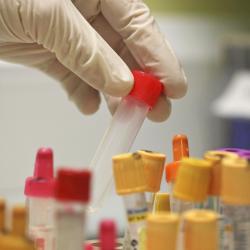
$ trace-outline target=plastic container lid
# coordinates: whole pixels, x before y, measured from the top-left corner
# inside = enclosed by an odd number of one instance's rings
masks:
[[[174,197],[185,201],[198,202],[202,202],[207,198],[209,185],[210,185],[212,168],[212,164],[208,161],[199,159],[191,158],[185,158],[181,161],[176,180],[174,187]]]
[[[206,160],[212,163],[212,175],[210,184],[208,192],[209,195],[212,195],[219,196],[221,192],[221,188],[222,170],[222,160],[225,158],[237,158],[239,157],[237,154],[225,151],[209,151],[205,153],[204,158]]]
[[[18,236],[25,237],[26,233],[26,215],[27,217],[26,209],[25,205],[16,205],[13,207],[12,214],[12,234]]]
[[[248,165],[248,161],[242,158],[235,159],[231,159],[225,158],[222,163],[222,186],[221,195],[222,201],[228,204],[237,205],[250,205],[250,168]]]
[[[243,155],[247,150],[239,148],[221,148],[216,150],[217,151],[222,151],[234,153],[239,155],[240,157],[242,153]]]
[[[6,207],[6,202],[4,198],[0,198],[0,235],[2,231],[3,232],[5,228],[5,223]]]
[[[156,77],[151,74],[136,70],[132,72],[134,77],[134,86],[129,95],[145,103],[151,107],[151,108],[155,105],[163,91],[163,86],[161,82]]]
[[[146,224],[147,246],[147,250],[166,250],[166,246],[168,250],[176,250],[177,245],[177,241],[179,222],[179,217],[177,214],[171,213],[159,213],[157,214],[152,214],[148,215]]]
[[[142,157],[139,153],[126,153],[128,154],[123,154],[113,157],[113,169],[114,177],[115,181],[116,191],[119,195],[123,195],[132,193],[145,192],[146,190],[146,183],[145,172]]]
[[[154,201],[154,211],[155,213],[164,212],[169,212],[170,210],[170,195],[167,193],[156,193]]]
[[[146,184],[146,191],[155,193],[159,191],[160,189],[161,182],[163,173],[165,160],[166,158],[164,154],[157,153],[151,151],[141,150],[137,152],[142,156],[142,158],[145,172]]]
[[[218,234],[219,236],[218,229],[218,216],[215,212],[206,210],[192,210],[183,214],[183,218],[185,231],[184,244],[184,249],[189,250],[199,250],[203,249],[210,250],[218,250]]]
[[[55,184],[55,198],[60,201],[73,201],[86,203],[89,201],[90,197],[90,192],[91,172],[88,170],[77,170],[69,168],[62,168],[58,170],[58,172]]]
[[[116,225],[114,221],[112,220],[103,220],[100,224],[99,234],[100,242],[100,249],[103,250],[115,250],[116,248]]]
[[[166,180],[168,183],[171,182],[175,182],[179,165],[180,160],[185,157],[189,157],[189,149],[188,140],[187,136],[182,134],[178,134],[173,137],[172,144],[173,158],[173,162],[166,165]]]
[[[25,191],[24,192],[26,196],[31,197],[47,198],[53,196],[54,189],[53,168],[53,153],[52,149],[48,148],[42,148],[38,150],[36,157],[34,172],[33,176],[26,179],[25,187]]]

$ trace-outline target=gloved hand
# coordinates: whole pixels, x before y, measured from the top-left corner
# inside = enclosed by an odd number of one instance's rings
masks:
[[[171,109],[169,98],[181,98],[186,92],[187,87],[185,76],[179,63],[168,43],[166,42],[149,10],[142,0],[4,0],[0,0],[0,59],[35,67],[54,77],[60,81],[71,99],[84,114],[91,114],[98,110],[100,103],[100,92],[104,93],[112,113],[115,108],[120,97],[127,95],[131,90],[133,83],[133,78],[129,69],[142,69],[157,75],[165,86],[165,91],[156,106],[149,114],[150,119],[156,121],[163,121],[168,117]]]

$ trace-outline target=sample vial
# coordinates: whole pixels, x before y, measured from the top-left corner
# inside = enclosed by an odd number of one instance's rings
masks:
[[[100,224],[99,232],[100,246],[100,250],[115,250],[116,248],[116,225],[114,221],[112,220],[102,220]]]
[[[170,195],[167,193],[156,193],[154,202],[154,206],[153,213],[170,212]]]
[[[175,212],[180,213],[193,208],[207,199],[209,185],[210,185],[211,178],[212,164],[205,160],[192,158],[185,158],[181,160],[179,167],[175,184],[174,188],[172,205],[171,209]]]
[[[209,151],[204,154],[204,159],[212,163],[212,175],[211,180],[208,191],[208,196],[209,194],[207,201],[203,204],[203,208],[206,209],[211,209],[219,213],[221,212],[220,199],[221,189],[222,169],[222,160],[225,158],[230,158],[235,159],[239,157],[236,153],[233,153],[225,151]]]
[[[3,250],[34,250],[34,246],[32,241],[29,240],[26,236],[26,217],[27,217],[25,205],[15,205],[12,210],[12,216],[11,231],[5,234],[0,235],[0,249]]]
[[[140,71],[133,71],[134,79],[134,87],[128,96],[122,99],[112,119],[111,123],[104,136],[100,144],[90,165],[91,169],[93,172],[94,181],[93,188],[93,199],[91,203],[90,211],[95,211],[101,206],[106,197],[111,191],[113,177],[112,170],[112,157],[115,155],[128,152],[138,132],[141,127],[146,116],[152,107],[155,105],[163,90],[163,86],[158,79],[151,75]]]
[[[219,250],[219,244],[218,221],[218,214],[212,211],[206,210],[191,210],[183,214],[184,236],[182,250]]]
[[[35,163],[34,174],[33,176],[26,179],[25,188],[25,194],[27,198],[27,205],[29,218],[28,219],[28,231],[29,235],[35,242],[36,248],[43,250],[49,250],[53,249],[54,235],[54,203],[53,198],[54,186],[53,163],[53,153],[52,149],[48,148],[42,148],[38,150]]]
[[[113,157],[113,168],[116,190],[117,193],[122,196],[127,216],[129,235],[130,242],[129,243],[129,249],[134,250],[139,249],[139,233],[141,228],[145,227],[145,222],[148,210],[145,194],[146,188],[146,183],[144,166],[142,156],[137,153],[132,154],[123,154]],[[128,246],[124,245],[125,249]]]
[[[173,162],[166,165],[166,180],[168,184],[170,196],[170,200],[171,208],[174,204],[173,203],[173,194],[175,179],[176,181],[177,172],[180,162],[181,159],[184,158],[189,157],[189,152],[188,139],[186,135],[184,135],[178,134],[173,137],[172,144],[173,158]]]
[[[178,235],[179,227],[179,217],[177,214],[171,213],[159,213],[157,214],[151,214],[147,217],[146,230],[146,249],[149,250],[176,250],[177,244]]]
[[[146,197],[148,205],[148,210],[150,213],[153,209],[154,200],[155,194],[156,193],[160,190],[161,182],[164,169],[164,165],[165,161],[166,158],[164,154],[159,153],[145,150],[139,150],[141,151],[137,151],[141,156],[142,158],[145,172],[146,184]]]
[[[6,207],[6,202],[4,198],[0,198],[0,235],[4,233],[5,231],[5,223]]]
[[[55,214],[55,224],[56,246],[56,250],[82,250],[84,245],[85,233],[85,217],[86,207],[89,201],[90,195],[90,183],[91,175],[89,171],[85,170],[60,169],[57,176],[55,188],[56,209]]]
[[[223,160],[222,177],[222,188],[221,192],[222,202],[222,212],[225,218],[224,223],[224,249],[237,250],[249,250],[250,248],[250,183],[250,168],[247,161],[241,158],[235,159],[230,159],[226,158]]]

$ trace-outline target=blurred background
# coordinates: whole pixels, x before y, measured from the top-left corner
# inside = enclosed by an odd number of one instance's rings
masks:
[[[173,135],[180,133],[187,134],[189,138],[191,155],[201,157],[205,150],[228,146],[250,147],[249,117],[247,105],[237,107],[237,100],[244,98],[250,101],[250,78],[248,72],[250,64],[250,35],[248,34],[250,26],[250,3],[246,0],[233,1],[229,0],[147,0],[163,32],[169,40],[180,59],[188,78],[189,90],[185,98],[173,102],[172,114],[169,120],[158,125],[146,120],[135,142],[132,150],[142,149],[149,149],[162,152],[167,154],[167,162],[172,160],[171,142]],[[108,125],[111,117],[104,103],[95,116],[83,116],[78,111],[67,99],[66,95],[57,82],[38,71],[21,66],[0,62],[0,170],[0,196],[5,196],[11,204],[18,201],[24,201],[23,190],[25,178],[32,174],[35,155],[38,148],[42,146],[48,146],[54,149],[55,166],[83,167],[88,165],[104,132]],[[102,217],[115,218],[119,221],[120,230],[124,225],[124,214],[121,199],[113,194],[99,213],[90,215],[89,224],[89,237],[94,237],[97,227],[97,223]],[[237,86],[244,85],[246,95],[242,96]],[[161,189],[166,190],[164,182]],[[243,139],[239,140],[241,136],[244,130]],[[238,98],[233,95],[239,92]],[[233,114],[230,112],[236,106]],[[246,112],[240,112],[245,108]]]

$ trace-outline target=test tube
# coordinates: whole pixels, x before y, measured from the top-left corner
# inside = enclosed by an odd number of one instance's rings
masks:
[[[58,171],[55,187],[56,210],[55,215],[55,224],[56,246],[56,250],[82,250],[83,248],[85,236],[85,215],[86,207],[89,201],[90,195],[90,183],[91,175],[88,170],[76,170],[63,168]]]
[[[34,174],[33,176],[26,179],[25,188],[25,194],[27,198],[27,204],[29,217],[28,220],[28,227],[29,235],[35,242],[36,247],[40,249],[44,249],[49,250],[53,249],[54,233],[54,204],[53,197],[54,187],[53,164],[53,153],[52,149],[48,148],[42,148],[38,150],[35,163]]]
[[[176,250],[177,248],[177,244],[179,225],[179,217],[177,214],[171,213],[159,213],[157,214],[151,214],[147,217],[146,232],[146,249],[149,250]]]
[[[154,206],[153,213],[170,212],[170,195],[167,193],[156,193],[154,202]]]
[[[114,221],[112,220],[103,220],[100,224],[99,232],[100,244],[100,250],[115,250],[116,248],[116,225]]]
[[[213,211],[205,210],[191,210],[183,214],[183,222],[185,231],[184,234],[183,246],[182,250],[219,250],[218,221],[218,214]]]
[[[176,179],[178,167],[179,167],[181,159],[185,157],[189,157],[189,152],[188,139],[186,135],[183,135],[179,134],[174,136],[172,142],[173,158],[173,162],[169,164],[166,165],[166,180],[168,184],[170,196],[170,203],[172,207],[173,195],[174,184]]]
[[[161,182],[164,169],[164,165],[166,157],[164,154],[146,150],[139,150],[141,151],[136,151],[140,154],[142,158],[145,172],[146,184],[146,197],[148,205],[148,209],[150,213],[151,212],[153,208],[155,194],[160,190]]]
[[[222,174],[222,160],[225,158],[230,158],[234,159],[240,157],[235,153],[224,151],[209,151],[204,154],[204,159],[211,162],[212,164],[212,174],[211,181],[209,186],[208,193],[209,196],[207,201],[203,204],[203,208],[206,209],[211,209],[219,213],[221,212],[220,205],[221,184]]]
[[[222,188],[221,192],[222,202],[222,212],[225,217],[224,226],[224,249],[241,250],[250,250],[250,180],[250,168],[247,161],[241,158],[235,159],[230,159],[226,158],[223,160],[222,177]]]
[[[140,154],[136,153],[132,154],[128,153],[129,154],[123,154],[113,157],[113,168],[116,190],[117,193],[122,196],[127,216],[129,234],[130,236],[130,245],[129,243],[130,250],[135,250],[140,248],[139,243],[139,233],[140,229],[144,227],[148,209],[145,195],[146,185],[145,172],[142,158]]]
[[[3,250],[34,250],[34,246],[32,241],[28,240],[26,236],[26,212],[25,205],[15,205],[12,210],[12,222],[11,231],[8,233],[0,235],[0,249]]]
[[[5,223],[6,207],[6,202],[4,198],[0,198],[0,235],[4,233],[5,231]]]
[[[193,158],[185,158],[181,160],[177,175],[176,181],[174,187],[172,206],[171,208],[174,212],[181,213],[187,210],[194,208],[199,204],[205,201],[208,194],[208,190],[211,179],[212,164],[205,160]]]
[[[163,86],[158,79],[151,75],[140,71],[133,71],[134,79],[134,87],[128,96],[122,99],[102,140],[91,162],[90,166],[93,173],[94,180],[93,197],[89,210],[93,212],[99,209],[106,197],[111,191],[113,174],[112,173],[112,157],[115,155],[128,152],[138,132],[142,125],[145,118],[149,111],[156,103],[163,90]]]

